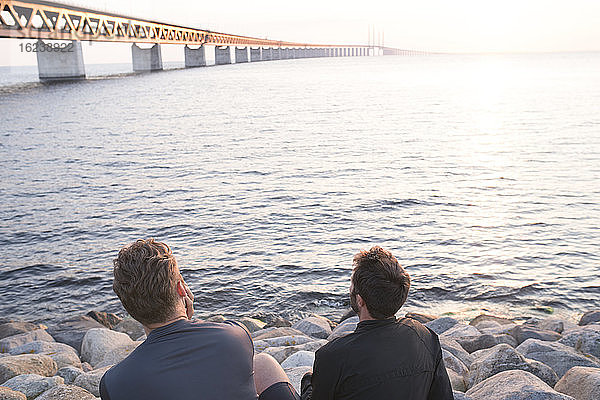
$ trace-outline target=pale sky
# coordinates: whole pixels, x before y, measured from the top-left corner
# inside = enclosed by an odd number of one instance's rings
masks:
[[[499,1],[477,0],[446,0],[394,1],[372,0],[363,1],[321,0],[309,0],[286,2],[280,0],[224,1],[211,2],[183,0],[66,0],[60,3],[75,5],[138,17],[225,32],[292,41],[343,44],[366,44],[370,25],[375,26],[376,32],[384,32],[386,46],[437,52],[538,52],[561,51],[600,51],[600,0],[505,0]],[[0,38],[0,65],[35,64],[35,57],[17,51],[18,41]],[[92,56],[108,62],[123,62],[122,57],[127,51],[117,52],[121,58],[113,60],[106,46],[96,46]]]

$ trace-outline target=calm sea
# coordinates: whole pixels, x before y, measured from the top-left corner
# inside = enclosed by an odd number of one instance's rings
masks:
[[[121,305],[112,291],[112,262],[120,247],[138,238],[152,237],[169,243],[196,298],[197,315],[274,313],[293,318],[313,311],[335,318],[347,307],[352,258],[357,251],[378,244],[392,251],[413,278],[406,311],[476,313],[483,311],[516,315],[577,313],[600,305],[600,54],[548,54],[544,55],[441,55],[402,57],[303,59],[107,77],[111,73],[128,71],[130,65],[88,66],[94,78],[82,82],[46,85],[36,83],[36,67],[0,69],[0,195],[0,316],[39,320],[56,320],[93,309],[120,312]]]

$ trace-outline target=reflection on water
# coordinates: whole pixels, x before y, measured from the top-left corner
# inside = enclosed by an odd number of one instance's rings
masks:
[[[295,60],[163,72],[48,86],[35,84],[0,96],[2,114],[0,240],[4,261],[0,267],[0,314],[45,319],[91,309],[121,310],[111,287],[111,262],[121,246],[140,237],[153,237],[170,243],[195,294],[199,314],[271,311],[289,316],[314,311],[334,316],[346,305],[352,255],[375,244],[391,249],[412,276],[413,284],[407,308],[435,312],[484,308],[498,312],[531,313],[534,307],[553,307],[558,312],[599,307],[598,249],[600,121],[595,106],[600,103],[599,54],[524,56],[437,56]]]

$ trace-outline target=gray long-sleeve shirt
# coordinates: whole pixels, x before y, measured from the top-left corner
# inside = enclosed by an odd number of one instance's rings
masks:
[[[163,327],[153,330],[145,341],[139,346],[125,359],[107,371],[101,380],[100,391],[102,400],[150,400],[181,399],[223,400],[256,400],[257,396],[254,383],[253,370],[253,347],[252,340],[246,330],[235,322],[217,323],[203,322],[195,323],[185,320],[180,320]]]

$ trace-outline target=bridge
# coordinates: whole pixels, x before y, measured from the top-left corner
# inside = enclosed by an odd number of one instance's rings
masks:
[[[27,1],[9,0],[0,0],[0,38],[37,39],[37,43],[29,44],[36,53],[40,80],[62,80],[85,79],[85,71],[81,41],[94,41],[132,43],[132,63],[134,72],[163,70],[160,44],[179,44],[184,46],[185,68],[227,64],[301,58],[370,56],[395,54],[411,55],[417,52],[380,46],[359,44],[351,45],[317,44],[281,41],[218,32],[152,21],[45,1],[31,0]],[[55,40],[68,42],[48,43],[43,40]]]

